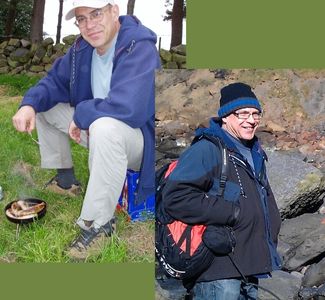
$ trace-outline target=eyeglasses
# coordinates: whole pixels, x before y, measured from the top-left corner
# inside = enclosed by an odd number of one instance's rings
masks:
[[[103,20],[105,9],[101,8],[103,9],[96,9],[93,11],[89,13],[89,17],[84,16],[80,16],[76,17],[76,21],[74,23],[78,28],[82,28],[81,29],[86,27],[88,21],[91,21],[97,23],[101,22]]]
[[[262,117],[262,113],[260,112],[254,112],[252,113],[245,111],[241,112],[233,112],[234,115],[239,119],[246,120],[250,118],[250,116],[252,116],[254,120],[260,120]]]

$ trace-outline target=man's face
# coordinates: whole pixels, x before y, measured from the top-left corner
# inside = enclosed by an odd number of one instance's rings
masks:
[[[254,136],[257,128],[260,122],[260,118],[261,114],[257,109],[253,108],[242,108],[232,113],[226,117],[222,118],[223,122],[222,127],[226,130],[233,136],[239,139],[246,140],[251,140]]]
[[[97,9],[85,7],[76,8],[75,10],[76,20],[79,25],[79,29],[81,34],[86,41],[90,43],[93,47],[97,49],[98,54],[103,55],[110,46],[113,39],[115,35],[119,30],[120,24],[118,20],[119,14],[119,9],[117,5],[112,6],[108,5],[100,9]]]

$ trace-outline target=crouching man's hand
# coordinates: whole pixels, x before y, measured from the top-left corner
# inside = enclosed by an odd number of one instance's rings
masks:
[[[22,132],[26,132],[30,133],[35,129],[35,125],[36,113],[32,106],[26,105],[27,106],[22,106],[13,117],[12,119],[13,125],[16,129],[17,131]]]
[[[69,135],[76,143],[80,143],[81,139],[81,131],[76,125],[74,121],[73,120],[70,124],[69,129]]]

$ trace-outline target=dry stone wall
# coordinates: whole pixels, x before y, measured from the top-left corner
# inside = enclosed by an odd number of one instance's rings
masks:
[[[54,44],[53,38],[47,38],[38,44],[32,44],[29,40],[10,38],[12,39],[0,43],[0,74],[23,74],[40,76],[44,76],[49,70],[56,59],[66,53],[68,49],[73,43],[77,36],[75,35],[70,35],[62,39],[64,43]],[[169,51],[162,49],[160,51],[160,56],[163,68],[174,69],[186,68],[186,45],[180,45],[173,48]]]
[[[29,41],[24,39],[18,39],[12,38],[7,41],[3,41],[0,45],[0,74],[23,74],[44,76],[51,67],[54,61],[59,57],[66,53],[68,49],[73,43],[77,35],[69,35],[63,39],[63,43],[54,45],[54,42],[52,38],[48,38],[37,44],[33,44]]]

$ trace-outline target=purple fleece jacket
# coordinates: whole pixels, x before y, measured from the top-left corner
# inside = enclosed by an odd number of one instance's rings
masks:
[[[92,53],[94,48],[81,37],[77,39],[74,44],[65,55],[57,59],[47,76],[41,80],[25,94],[21,106],[28,105],[32,106],[36,112],[42,112],[50,109],[60,102],[68,103],[75,108],[74,121],[79,128],[86,130],[97,119],[103,117],[112,117],[122,121],[134,128],[141,128],[144,138],[144,154],[141,169],[136,199],[136,203],[141,203],[149,196],[154,194],[154,120],[155,106],[154,102],[155,92],[155,69],[160,68],[160,60],[155,44],[157,39],[155,33],[141,24],[135,16],[120,16],[121,25],[116,44],[113,62],[113,71],[111,81],[110,91],[105,99],[94,99],[91,90],[91,67]]]

